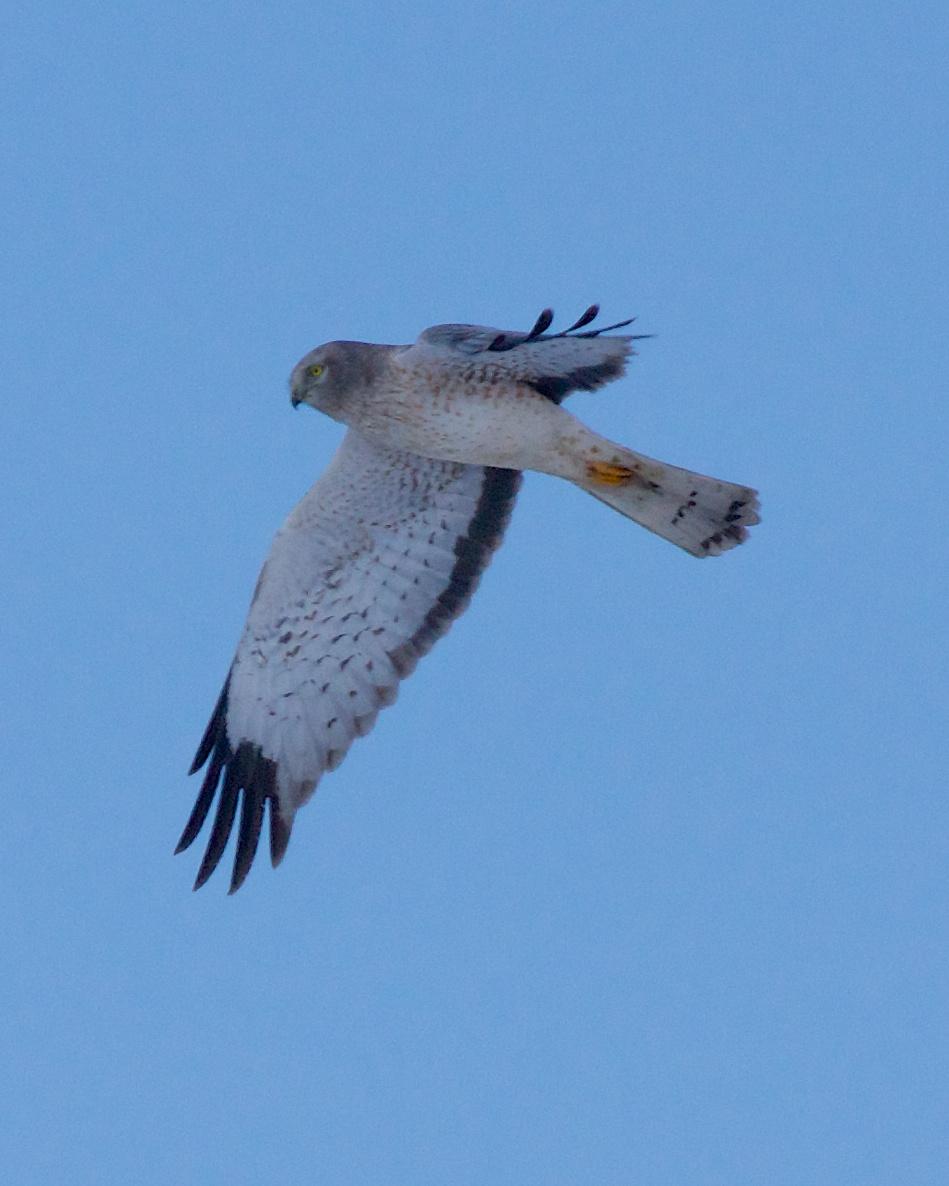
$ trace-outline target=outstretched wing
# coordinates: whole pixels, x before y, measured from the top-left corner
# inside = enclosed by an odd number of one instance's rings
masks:
[[[269,800],[271,859],[276,865],[285,853],[295,812],[311,795],[324,771],[337,768],[354,738],[370,731],[380,708],[394,701],[398,684],[465,608],[506,527],[522,476],[516,471],[436,461],[378,446],[351,429],[326,472],[296,507],[277,536],[261,574],[244,631],[225,685],[194,761],[192,773],[208,764],[201,791],[176,851],[186,848],[197,836],[219,791],[218,808],[195,888],[204,884],[221,858],[242,799],[231,893],[241,885],[254,859],[266,804]]]
[[[544,309],[530,331],[506,331],[491,327],[455,324],[438,325],[426,329],[412,346],[404,348],[420,358],[427,352],[460,356],[518,382],[526,383],[554,402],[560,403],[571,391],[596,389],[621,376],[628,358],[633,352],[632,342],[652,335],[621,335],[607,338],[600,335],[631,325],[634,318],[596,329],[586,329],[599,313],[599,306],[592,305],[568,329],[555,333],[547,333],[553,321],[553,310]]]

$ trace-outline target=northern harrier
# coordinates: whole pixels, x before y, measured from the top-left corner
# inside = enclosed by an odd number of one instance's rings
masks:
[[[574,390],[593,390],[623,375],[635,335],[599,336],[632,324],[627,320],[600,330],[586,329],[599,312],[594,305],[567,331],[548,333],[553,314],[546,309],[528,333],[454,324],[429,327],[410,347],[334,341],[306,354],[290,375],[292,404],[306,403],[349,427],[335,458],[279,530],[258,581],[241,641],[190,772],[209,764],[199,795],[176,852],[188,847],[200,832],[218,790],[219,803],[195,889],[205,882],[221,859],[241,800],[231,893],[241,885],[252,865],[268,800],[272,864],[285,854],[296,810],[311,797],[322,774],[339,766],[354,738],[370,731],[380,708],[394,702],[398,684],[465,608],[506,527],[525,468],[564,478],[696,557],[716,555],[740,543],[758,519],[755,491],[652,460],[595,434],[559,405]]]

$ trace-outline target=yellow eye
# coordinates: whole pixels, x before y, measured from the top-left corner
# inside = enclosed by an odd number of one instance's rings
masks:
[[[323,364],[313,364],[307,368],[307,373],[312,377],[317,378],[324,372],[325,368]]]

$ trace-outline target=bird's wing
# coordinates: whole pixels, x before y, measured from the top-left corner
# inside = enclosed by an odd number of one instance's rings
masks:
[[[555,333],[548,332],[553,320],[552,310],[544,309],[530,331],[506,331],[490,327],[458,324],[437,325],[424,330],[413,345],[405,348],[403,362],[423,361],[426,356],[454,357],[456,361],[488,368],[514,381],[527,384],[558,404],[573,390],[593,390],[622,375],[634,341],[651,335],[620,335],[606,338],[600,335],[631,325],[632,319],[597,329],[586,329],[599,313],[599,307],[592,304],[569,329]]]
[[[255,855],[267,799],[270,804],[270,855],[275,865],[285,853],[295,812],[311,795],[323,771],[336,769],[354,738],[370,731],[380,708],[394,701],[398,684],[465,608],[506,527],[520,482],[519,472],[437,461],[378,446],[350,429],[328,469],[290,515],[275,540],[260,577],[244,631],[225,685],[193,764],[192,773],[209,763],[200,792],[176,852],[192,844],[220,790],[217,812],[195,888],[205,883],[221,858],[242,799],[231,893],[243,882]]]

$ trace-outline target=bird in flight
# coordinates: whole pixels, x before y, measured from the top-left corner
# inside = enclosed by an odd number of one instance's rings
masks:
[[[190,773],[207,766],[200,792],[175,852],[188,848],[201,831],[216,796],[217,808],[194,888],[202,886],[220,861],[240,808],[230,893],[241,886],[253,862],[268,804],[271,861],[276,866],[285,854],[296,812],[312,795],[323,773],[337,768],[354,739],[369,732],[381,708],[392,703],[402,680],[465,608],[507,525],[524,469],[567,479],[629,518],[697,557],[715,556],[741,543],[758,519],[756,491],[657,461],[596,435],[560,405],[572,390],[594,390],[623,375],[637,335],[610,333],[631,325],[631,319],[598,329],[588,328],[600,311],[594,304],[568,330],[550,332],[554,314],[545,309],[527,333],[463,324],[434,325],[405,347],[336,340],[316,348],[299,361],[290,378],[291,403],[311,405],[349,428],[328,468],[292,512],[276,536],[260,575],[242,637]]]

